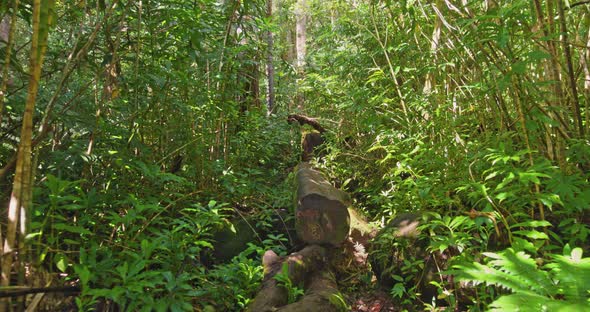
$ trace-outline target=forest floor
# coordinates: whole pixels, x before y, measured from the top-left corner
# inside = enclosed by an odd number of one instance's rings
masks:
[[[372,292],[359,294],[359,295],[352,298],[353,303],[351,307],[351,311],[360,312],[392,312],[403,311],[398,307],[396,307],[395,303],[387,293],[383,291],[379,290]]]

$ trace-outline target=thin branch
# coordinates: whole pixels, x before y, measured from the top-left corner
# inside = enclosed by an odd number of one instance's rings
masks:
[[[305,124],[309,125],[319,132],[322,133],[326,132],[326,129],[322,126],[319,123],[315,118],[311,118],[306,116],[294,114],[289,114],[288,117],[287,121],[290,123],[296,121],[301,125],[305,125]]]
[[[567,7],[565,7],[565,10],[573,9],[575,7],[583,5],[590,4],[590,0],[585,0],[587,1],[582,1],[575,3],[572,4]]]
[[[30,288],[26,288],[16,287],[6,288],[0,291],[0,298],[16,297],[23,296],[30,294],[43,293],[62,293],[66,296],[73,296],[78,294],[82,289],[78,286],[61,286],[57,287],[52,287]]]

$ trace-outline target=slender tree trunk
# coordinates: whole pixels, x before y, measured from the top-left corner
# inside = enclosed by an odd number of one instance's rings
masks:
[[[568,30],[566,24],[566,17],[564,11],[562,0],[558,0],[558,11],[560,22],[560,31],[562,35],[561,41],[563,44],[563,48],[565,60],[567,66],[567,70],[568,80],[569,81],[572,100],[572,107],[576,124],[580,138],[584,136],[584,129],[580,107],[576,82],[575,73],[573,66],[569,41]]]
[[[442,20],[436,13],[435,20],[434,28],[433,30],[431,43],[430,52],[432,56],[432,60],[433,64],[437,64],[437,53],[439,45],[440,38],[441,36]],[[423,89],[423,93],[430,93],[435,86],[436,82],[434,72],[428,72],[425,79],[425,83]],[[437,3],[432,5],[440,6],[442,1],[437,1]]]
[[[296,57],[297,83],[297,94],[296,99],[298,110],[304,110],[304,96],[300,89],[302,89],[300,85],[305,77],[306,55],[306,43],[307,35],[306,31],[307,17],[307,5],[306,0],[297,0],[297,3],[295,11],[296,19]]]
[[[583,67],[584,75],[584,97],[587,103],[590,101],[590,68],[589,64],[590,56],[590,48],[586,48],[584,52],[580,52],[580,56],[579,57],[581,66]],[[585,114],[586,126],[586,130],[590,130],[590,105],[586,104]],[[587,47],[590,47],[590,28],[587,33],[586,37],[583,42]],[[590,22],[590,15],[586,15],[586,21]],[[587,28],[589,23],[585,23],[585,27]]]
[[[556,44],[551,40],[546,40],[546,48],[550,55],[549,59],[545,61],[546,72],[550,73],[550,79],[553,80],[553,89],[554,97],[548,101],[548,105],[554,107],[554,109],[549,110],[550,118],[558,120],[567,120],[561,112],[564,98],[561,75],[560,76],[561,68],[558,60]],[[543,7],[540,0],[534,0],[533,2],[538,24],[543,34],[543,38],[549,38],[555,33],[554,14],[554,4],[552,0],[548,0],[546,4],[547,14],[547,19],[543,11]],[[552,146],[554,149],[552,155],[546,155],[560,163],[565,163],[565,159],[563,159],[564,151],[560,150],[565,146],[559,141],[563,140],[559,136],[555,134],[555,129],[551,127],[549,135],[544,136],[546,139],[553,140],[553,142],[546,142],[547,146]],[[567,129],[562,129],[567,132]]]
[[[268,30],[267,37],[267,62],[266,66],[267,80],[267,92],[266,97],[267,103],[267,115],[271,115],[273,111],[274,107],[275,96],[274,85],[274,76],[273,53],[273,49],[274,43],[272,30]],[[266,5],[266,13],[268,20],[272,19],[273,15],[273,0],[267,0]]]
[[[33,117],[44,55],[46,50],[47,37],[50,20],[49,9],[53,2],[43,0],[43,6],[41,0],[34,0],[32,20],[33,26],[30,60],[30,73],[27,98],[25,104],[25,110],[23,116],[22,127],[17,159],[16,169],[11,197],[8,209],[7,229],[2,258],[1,286],[5,287],[10,285],[13,260],[16,265],[15,271],[19,273],[21,269],[19,259],[22,259],[23,250],[17,248],[26,234],[26,229],[28,210],[32,201],[32,187],[31,148],[33,125]]]
[[[11,56],[12,48],[14,41],[14,37],[16,26],[17,13],[19,4],[19,0],[14,0],[12,10],[12,14],[10,20],[10,24],[8,27],[8,33],[5,56],[4,65],[2,73],[2,82],[0,88],[0,124],[2,121],[4,106],[4,101],[6,94],[8,84],[9,80],[9,70],[11,63]]]

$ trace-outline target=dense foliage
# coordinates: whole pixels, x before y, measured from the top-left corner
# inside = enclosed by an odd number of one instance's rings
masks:
[[[0,58],[3,71],[0,104],[0,202],[6,207],[31,184],[32,199],[24,196],[15,244],[6,243],[14,221],[7,208],[0,218],[3,264],[14,256],[13,266],[2,267],[3,291],[15,286],[77,285],[82,290],[60,308],[88,310],[227,311],[242,310],[255,294],[264,274],[259,258],[269,248],[282,255],[292,251],[291,238],[282,228],[293,206],[293,170],[300,158],[300,127],[286,123],[286,115],[295,112],[315,117],[327,130],[324,156],[313,161],[336,185],[352,194],[354,206],[379,227],[403,212],[423,212],[420,240],[437,265],[431,285],[435,287],[439,300],[422,302],[418,281],[426,270],[422,253],[404,253],[404,265],[391,272],[394,287],[385,290],[403,309],[509,310],[528,301],[530,309],[588,309],[590,276],[588,237],[590,233],[589,141],[590,123],[590,6],[585,2],[527,0],[507,1],[273,1],[117,1],[0,0]],[[235,232],[239,222],[255,234],[235,246],[236,255],[223,260],[215,251],[220,232]],[[295,28],[301,14],[307,14],[307,50],[304,69],[297,59]],[[387,262],[393,248],[410,248],[386,233],[376,240],[372,255]],[[32,119],[31,159],[29,165],[17,151],[24,145],[28,110]],[[31,89],[33,69],[42,66],[38,92]],[[294,301],[303,291],[284,278]],[[370,277],[361,279],[363,292],[374,288]],[[45,309],[52,310],[59,300],[45,299]],[[25,167],[23,191],[16,187],[22,171]]]

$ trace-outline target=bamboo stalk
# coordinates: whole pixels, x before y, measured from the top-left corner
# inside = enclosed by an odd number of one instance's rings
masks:
[[[571,52],[570,47],[568,43],[568,32],[566,22],[566,18],[562,1],[558,0],[558,11],[560,22],[560,29],[562,37],[563,37],[561,41],[563,46],[565,61],[566,61],[567,69],[568,80],[570,85],[572,101],[572,107],[576,124],[580,137],[584,137],[584,128],[581,114],[577,88],[574,68],[573,68]]]
[[[30,73],[27,98],[26,100],[17,159],[16,170],[11,197],[8,209],[7,230],[2,257],[1,274],[1,286],[5,287],[10,285],[13,260],[16,264],[16,272],[20,272],[22,251],[17,249],[26,233],[26,215],[32,200],[32,175],[31,168],[33,120],[34,110],[44,56],[47,46],[47,37],[50,20],[49,10],[53,2],[48,0],[34,0],[33,5],[32,23],[33,27],[30,57]],[[9,301],[5,301],[3,309],[9,305]]]

